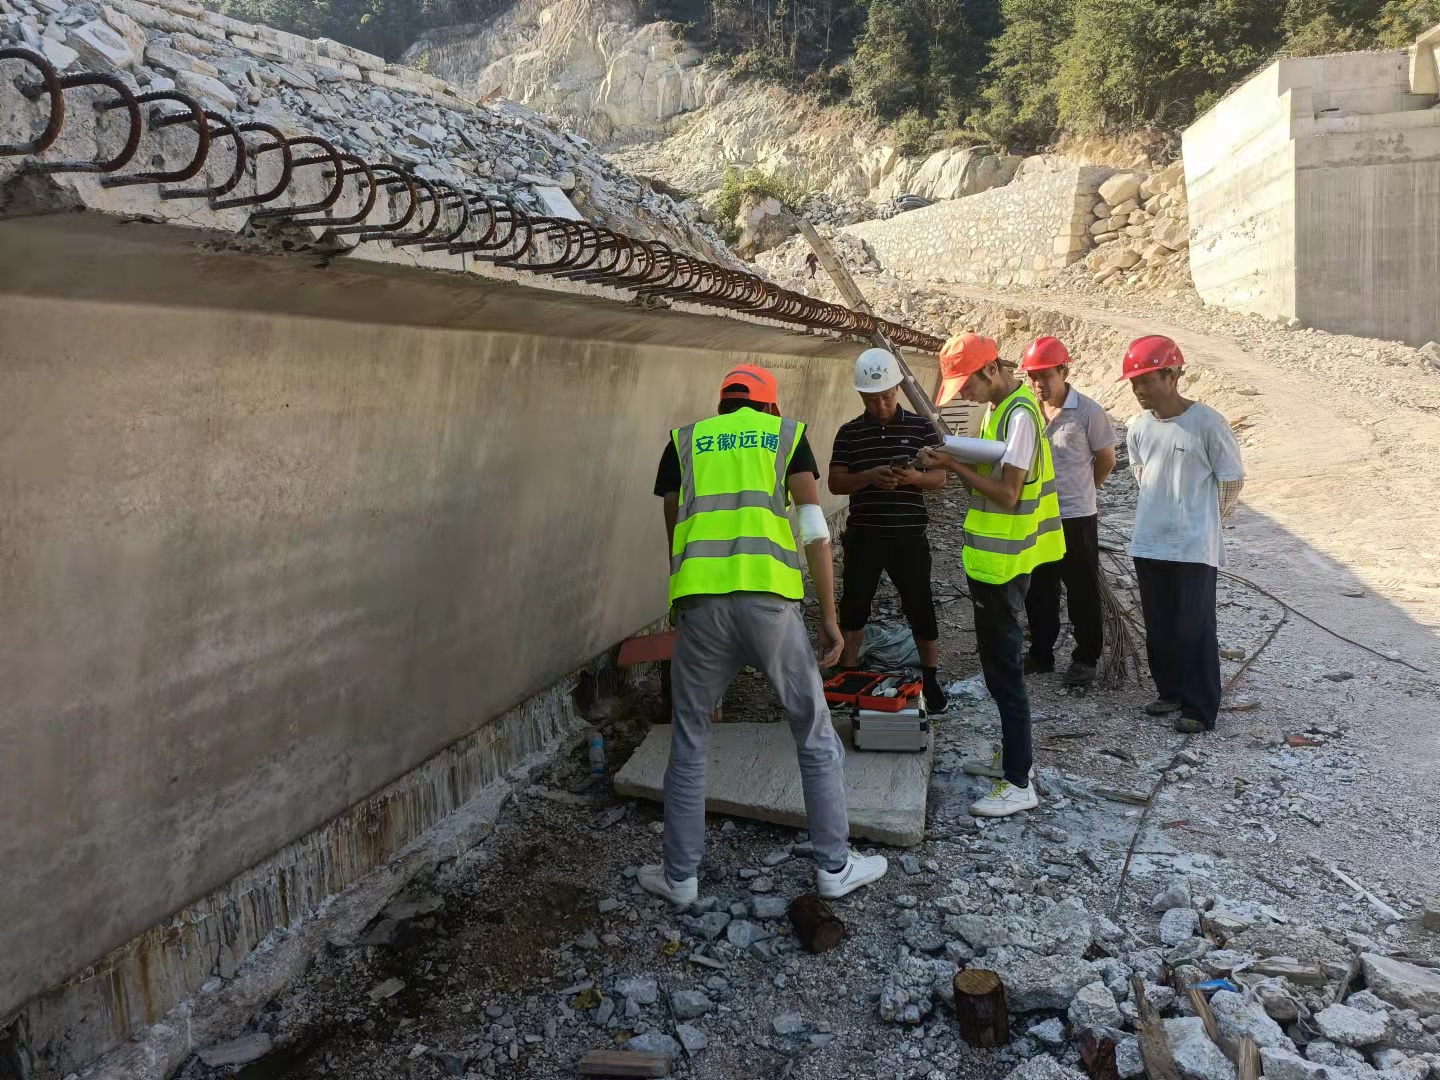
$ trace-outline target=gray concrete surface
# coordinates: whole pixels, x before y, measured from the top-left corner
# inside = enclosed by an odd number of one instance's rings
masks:
[[[723,370],[741,360],[775,367],[788,413],[809,420],[818,454],[853,411],[847,344],[730,319],[637,310],[608,301],[467,276],[211,251],[189,230],[98,223],[74,215],[0,223],[0,549],[7,613],[0,630],[0,863],[11,869],[0,878],[0,1016],[48,989],[322,825],[665,612],[663,533],[650,486],[667,427],[709,410]],[[131,1003],[136,1023],[158,1011],[152,1002]]]
[[[1440,299],[1435,284],[1440,273],[1440,122],[1430,70],[1413,64],[1405,51],[1282,59],[1261,72],[1199,119],[1183,135],[1192,234],[1191,269],[1197,290],[1208,303],[1278,319],[1297,318],[1307,326],[1421,345],[1440,336]]]
[[[805,828],[806,820],[800,777],[788,724],[721,723],[713,727],[706,777],[706,808],[708,813],[729,814],[766,822]],[[919,844],[924,836],[927,791],[933,760],[933,748],[920,753],[879,753],[854,751],[846,731],[845,785],[852,837],[905,847]],[[615,791],[621,795],[663,801],[664,772],[668,760],[671,726],[662,724],[654,728],[615,778]]]

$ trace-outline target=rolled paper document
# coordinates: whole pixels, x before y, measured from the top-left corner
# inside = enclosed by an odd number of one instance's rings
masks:
[[[953,436],[946,436],[943,445],[937,449],[961,461],[969,463],[994,463],[1000,461],[1004,456],[1006,445],[1004,441]]]

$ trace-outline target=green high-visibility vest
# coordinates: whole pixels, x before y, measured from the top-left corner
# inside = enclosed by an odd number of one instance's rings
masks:
[[[671,431],[680,462],[682,483],[671,556],[670,603],[685,596],[724,594],[742,591],[766,592],[797,600],[803,597],[800,555],[787,514],[787,469],[805,427],[803,423],[744,408]]]
[[[1036,566],[1062,559],[1066,551],[1051,451],[1037,398],[1029,388],[1023,384],[987,414],[981,438],[1005,441],[1011,418],[1021,409],[1031,413],[1037,432],[1037,457],[1022,489],[1018,503],[1013,509],[1004,509],[972,488],[969,507],[964,523],[963,563],[968,576],[984,583],[1000,584],[1032,571]],[[977,465],[977,471],[986,476],[1002,467],[1000,463]]]

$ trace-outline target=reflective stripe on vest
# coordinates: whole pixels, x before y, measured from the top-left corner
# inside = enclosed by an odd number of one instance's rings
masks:
[[[963,559],[967,575],[979,581],[998,584],[1031,572],[1036,566],[1061,559],[1066,551],[1050,447],[1041,418],[1038,402],[1028,387],[1022,385],[987,415],[981,437],[1004,440],[1013,414],[1022,409],[1029,413],[1036,425],[1037,441],[1036,455],[1015,507],[1006,509],[972,489],[970,507],[965,519]],[[981,474],[989,476],[996,466],[979,466]]]
[[[770,592],[796,600],[803,596],[800,556],[788,516],[787,471],[805,425],[749,409],[742,409],[672,431],[681,469],[681,491],[671,557],[670,600],[696,594],[720,594],[742,591]]]

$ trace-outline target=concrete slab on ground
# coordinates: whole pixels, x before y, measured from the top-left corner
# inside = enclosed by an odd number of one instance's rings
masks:
[[[807,824],[793,739],[786,724],[735,723],[712,726],[707,772],[707,811],[802,828]],[[928,786],[933,762],[933,746],[920,753],[885,753],[857,751],[849,745],[848,729],[841,732],[846,748],[845,777],[851,836],[904,847],[917,845],[923,839]],[[616,777],[613,789],[621,795],[661,801],[671,739],[671,726],[655,726]]]

